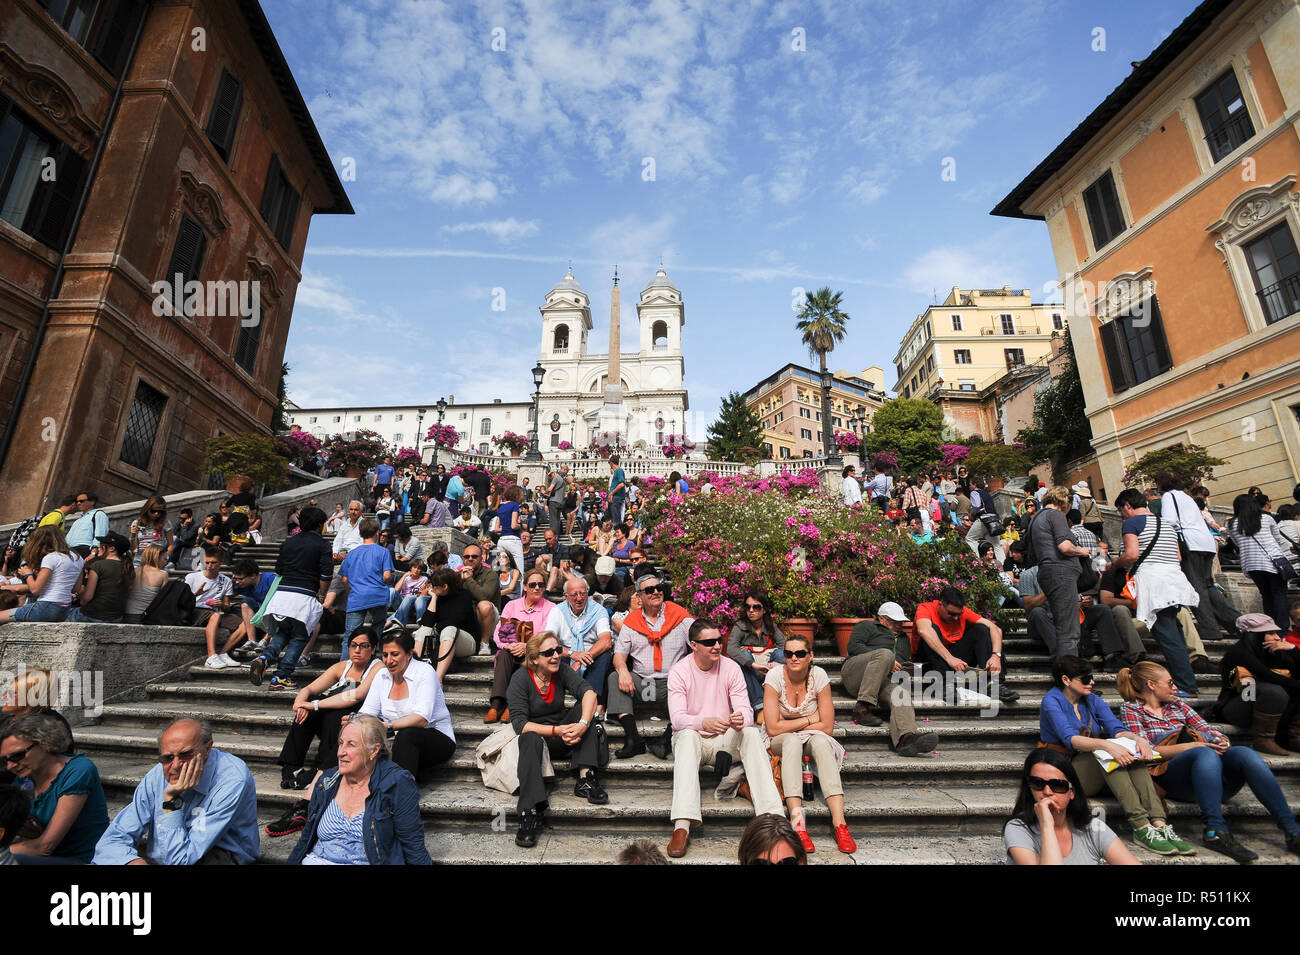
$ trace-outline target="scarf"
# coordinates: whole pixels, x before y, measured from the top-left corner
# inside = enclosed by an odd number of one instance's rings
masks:
[[[663,625],[659,633],[652,633],[644,616],[643,609],[639,608],[628,614],[623,623],[623,627],[629,627],[647,639],[654,652],[654,672],[663,672],[662,640],[666,634],[671,632],[681,621],[689,616],[685,608],[665,600]]]
[[[566,600],[560,604],[562,616],[566,625],[575,639],[574,650],[581,651],[594,644],[594,641],[587,641],[586,635],[593,630],[604,612],[589,599],[586,608],[581,617],[576,617]]]

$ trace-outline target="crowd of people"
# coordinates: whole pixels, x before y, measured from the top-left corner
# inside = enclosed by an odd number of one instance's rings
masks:
[[[111,532],[92,494],[78,494],[32,529],[17,555],[6,553],[0,620],[135,622],[171,607],[205,630],[208,668],[247,667],[250,683],[292,693],[292,721],[279,757],[282,788],[302,794],[264,830],[270,837],[298,835],[289,861],[304,864],[429,864],[417,786],[459,750],[443,682],[474,655],[492,654],[493,681],[477,763],[517,782],[517,846],[534,847],[548,814],[551,760],[568,759],[575,797],[600,806],[619,798],[608,790],[610,759],[672,758],[671,831],[664,850],[639,842],[623,850],[620,862],[655,862],[687,855],[701,812],[701,770],[720,799],[745,798],[756,815],[738,850],[743,863],[802,864],[816,848],[804,808],[820,788],[836,848],[853,854],[833,700],[837,692],[853,698],[852,721],[860,726],[888,726],[888,747],[909,759],[935,750],[938,734],[919,728],[904,671],[1007,673],[1000,627],[951,586],[911,610],[889,601],[853,629],[838,680],[817,664],[811,640],[782,632],[763,590],[745,594],[741,619],[727,629],[677,603],[634,518],[643,501],[614,456],[607,488],[589,504],[559,466],[543,488],[495,490],[486,471],[402,475],[386,462],[372,474],[369,501],[294,509],[272,571],[237,552],[256,529],[256,498],[241,490],[183,540],[160,498],[151,498],[127,536]],[[880,508],[902,534],[956,533],[1006,577],[1008,595],[1052,657],[1052,688],[1041,702],[1039,747],[1025,760],[1019,795],[1004,834],[1007,861],[1022,864],[1135,863],[1135,855],[1088,806],[1104,788],[1120,803],[1135,845],[1165,857],[1197,852],[1169,823],[1166,799],[1198,805],[1204,846],[1243,863],[1256,857],[1227,827],[1222,802],[1247,785],[1282,831],[1287,849],[1300,855],[1300,828],[1262,754],[1300,753],[1300,599],[1287,597],[1282,567],[1297,555],[1277,542],[1296,530],[1293,509],[1273,518],[1262,495],[1241,494],[1225,527],[1216,526],[1202,496],[1161,477],[1159,494],[1126,489],[1114,500],[1123,521],[1112,557],[1088,486],[1030,488],[1003,522],[988,491],[964,472],[896,480],[880,469],[862,485],[846,467],[842,495],[847,506]],[[255,784],[243,760],[216,747],[203,720],[178,718],[159,736],[159,764],[142,779],[129,806],[110,821],[95,762],[75,751],[73,731],[53,706],[47,671],[32,670],[31,685],[5,699],[0,733],[0,863],[249,863],[261,854]],[[1229,540],[1264,600],[1265,613],[1239,614],[1212,580],[1214,556]],[[424,544],[412,530],[468,508],[481,533],[458,554]],[[341,631],[343,656],[303,686],[294,679],[329,619]],[[1228,640],[1219,699],[1198,709],[1195,675],[1209,664],[1202,640]],[[1117,715],[1093,692],[1095,666],[1114,667],[1123,704]],[[1251,746],[1233,746],[1206,718],[1249,730]],[[1162,651],[1164,666],[1144,657],[1147,635]],[[182,581],[169,581],[168,568],[196,566]],[[1003,680],[997,694],[1008,704],[1018,697]],[[82,513],[65,534],[60,524],[74,508]],[[672,476],[674,493],[692,493],[684,478]],[[613,752],[608,733],[616,724],[624,740]],[[537,540],[534,505],[545,517]]]

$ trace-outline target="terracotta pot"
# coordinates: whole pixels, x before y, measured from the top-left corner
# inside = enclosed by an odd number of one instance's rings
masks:
[[[797,636],[803,636],[811,642],[814,638],[817,625],[817,620],[809,618],[791,618],[781,622],[780,626],[786,637]]]
[[[226,475],[225,483],[227,492],[231,494],[236,494],[240,492],[243,484],[251,480],[248,475],[234,474]]]
[[[855,625],[867,618],[852,618],[834,617],[829,621],[839,656],[846,656],[851,633]]]
[[[365,470],[361,468],[349,467],[345,471],[346,477],[354,479],[360,478],[364,476]]]
[[[1005,480],[1001,478],[990,478],[988,481],[988,487],[990,491],[995,491],[1004,488],[1005,484]]]

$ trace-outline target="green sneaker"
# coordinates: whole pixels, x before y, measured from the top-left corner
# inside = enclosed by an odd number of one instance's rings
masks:
[[[1167,824],[1159,829],[1166,843],[1174,847],[1178,854],[1187,856],[1196,855],[1196,849],[1190,844],[1178,837],[1171,824]]]
[[[1165,838],[1164,829],[1159,829],[1152,825],[1149,825],[1143,829],[1133,831],[1133,842],[1159,855],[1166,856],[1178,854],[1178,850]]]

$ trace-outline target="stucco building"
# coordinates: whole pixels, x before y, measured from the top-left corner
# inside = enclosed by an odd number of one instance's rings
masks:
[[[746,405],[762,419],[764,448],[774,459],[819,457],[823,454],[821,386],[820,372],[791,362],[744,393]],[[871,429],[871,419],[886,399],[883,387],[883,370],[875,365],[860,372],[835,371],[831,393],[833,429],[867,434]]]

